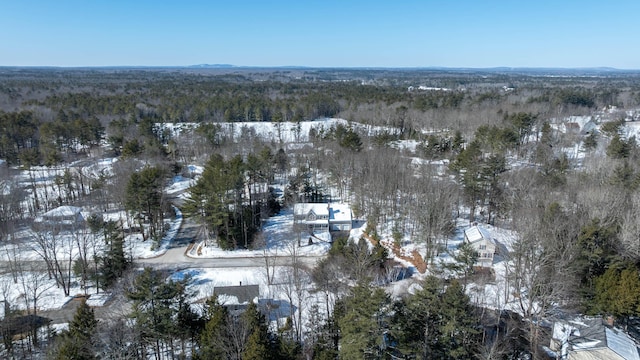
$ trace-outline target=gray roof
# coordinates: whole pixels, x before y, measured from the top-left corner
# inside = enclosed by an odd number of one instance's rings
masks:
[[[248,303],[252,302],[255,298],[259,297],[259,285],[241,285],[237,286],[216,286],[214,289],[214,295],[219,296],[225,296],[234,297],[238,299],[238,304]]]
[[[608,348],[623,358],[630,360],[640,360],[640,356],[635,342],[625,333],[618,329],[606,327],[603,323],[602,318],[581,318],[566,322],[558,322],[554,325],[553,338],[558,340],[562,343],[567,342],[568,350],[573,351],[585,351]]]
[[[636,344],[633,342],[627,334],[619,330],[606,328],[605,331],[607,343],[608,347],[619,355],[626,359],[631,360],[639,360],[640,358]]]

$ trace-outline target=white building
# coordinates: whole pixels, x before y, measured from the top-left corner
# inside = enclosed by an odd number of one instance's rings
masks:
[[[496,251],[496,245],[489,232],[485,229],[477,225],[475,225],[464,231],[464,241],[470,244],[478,254],[478,258],[474,266],[479,267],[491,267],[493,263],[493,259]]]
[[[328,231],[350,231],[352,228],[352,214],[349,205],[337,203],[298,203],[294,205],[294,223],[297,225],[302,225],[306,227],[310,233]]]
[[[60,206],[45,213],[38,217],[34,221],[34,225],[42,227],[43,226],[59,229],[74,229],[83,226],[84,222],[84,218],[81,212],[82,208],[73,206]]]

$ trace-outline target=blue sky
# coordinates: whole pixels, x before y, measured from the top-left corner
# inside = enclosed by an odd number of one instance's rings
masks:
[[[433,66],[456,67],[588,67],[605,66],[626,69],[640,69],[640,1],[511,0],[507,1],[477,0],[398,0],[394,1],[324,0],[263,0],[157,1],[137,0],[0,0],[0,66],[177,66],[197,64],[231,64],[245,66],[394,67],[424,67]]]

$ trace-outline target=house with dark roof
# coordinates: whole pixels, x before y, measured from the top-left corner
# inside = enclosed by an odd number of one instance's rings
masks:
[[[237,286],[216,286],[214,289],[214,296],[217,296],[220,303],[226,307],[231,311],[244,311],[251,302],[257,302],[259,295],[259,285],[243,285],[241,284]]]
[[[553,332],[550,344],[550,349],[555,352],[558,359],[581,360],[601,359],[604,360],[640,360],[640,357],[637,345],[631,337],[621,330],[606,325],[601,318],[598,317],[594,318],[580,318],[569,321],[559,321],[554,323]]]

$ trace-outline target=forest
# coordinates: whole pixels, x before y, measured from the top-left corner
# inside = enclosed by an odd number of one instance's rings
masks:
[[[264,69],[116,68],[74,69],[0,68],[0,269],[0,294],[6,306],[0,324],[1,358],[20,359],[547,359],[554,322],[579,316],[602,316],[634,337],[640,334],[640,211],[640,73],[623,71],[371,69]],[[194,301],[194,279],[175,268],[146,265],[135,256],[128,239],[134,234],[152,249],[160,249],[175,217],[199,229],[194,238],[230,254],[245,251],[259,252],[266,276],[260,291],[287,305],[284,316],[274,318],[271,302],[251,301],[243,311],[232,310],[213,292]],[[299,230],[292,226],[288,254],[268,255],[265,222],[301,203],[349,203],[360,232],[336,233],[326,253],[312,259],[302,253]],[[82,294],[67,326],[57,330],[34,321],[49,314],[39,310],[48,280],[67,297]],[[479,254],[462,240],[464,229],[478,225],[509,236],[490,268],[476,266]],[[86,226],[66,225],[51,229],[45,215],[61,207],[78,207],[87,212]],[[84,301],[92,291],[117,294],[118,311],[102,311]],[[166,190],[176,177],[190,180],[182,198]],[[20,254],[28,245],[35,257]],[[107,215],[116,212],[124,214],[118,220]],[[9,296],[20,287],[20,297]]]

